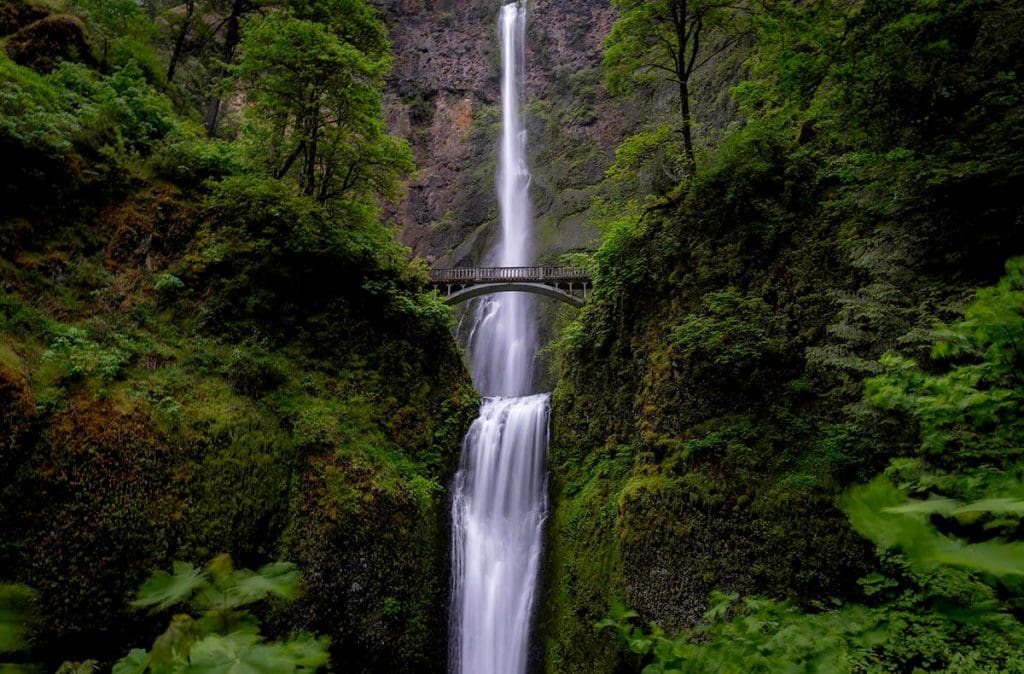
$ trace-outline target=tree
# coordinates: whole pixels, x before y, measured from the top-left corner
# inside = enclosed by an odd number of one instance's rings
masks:
[[[606,41],[605,64],[609,89],[614,93],[624,93],[638,83],[662,80],[675,84],[678,90],[685,165],[690,176],[695,172],[696,163],[692,134],[692,115],[690,105],[690,82],[694,72],[736,44],[743,35],[737,24],[738,17],[750,13],[745,5],[711,0],[612,0],[621,14]]]
[[[169,61],[166,77],[168,83],[173,82],[178,64],[182,57],[187,42],[192,31],[196,10],[196,0],[188,0],[184,5],[184,13],[179,16],[176,11],[172,17],[172,30],[175,34],[173,46]]]
[[[205,126],[209,137],[215,136],[222,117],[222,101],[219,84],[228,76],[230,67],[234,60],[237,49],[243,38],[242,23],[245,18],[262,9],[265,0],[215,0],[211,3],[213,10],[224,18],[216,24],[213,31],[214,35],[224,34],[219,63],[215,70],[213,81],[212,93],[207,102],[205,118]]]
[[[101,60],[104,65],[109,65],[110,47],[119,39],[128,35],[134,30],[140,30],[144,16],[136,0],[76,0],[75,7],[85,18],[101,43]]]
[[[382,112],[382,80],[391,63],[386,41],[379,30],[369,30],[364,21],[354,22],[344,20],[359,15],[353,12],[336,17],[331,25],[300,18],[288,12],[278,12],[250,25],[243,42],[243,57],[233,73],[248,103],[244,134],[267,172],[277,178],[294,177],[303,193],[321,203],[354,202],[371,203],[374,197],[392,195],[396,179],[412,168],[411,152],[406,144],[388,135]],[[338,4],[366,7],[362,0],[347,0]]]

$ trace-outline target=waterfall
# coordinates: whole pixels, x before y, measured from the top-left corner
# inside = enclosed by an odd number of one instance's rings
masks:
[[[463,441],[461,466],[453,482],[453,588],[450,645],[450,669],[453,674],[522,674],[526,671],[530,627],[540,561],[543,525],[547,510],[545,461],[548,441],[549,395],[530,395],[537,344],[533,299],[523,293],[502,293],[478,302],[469,339],[471,367],[476,385],[485,396],[478,416]],[[530,178],[520,106],[524,66],[526,10],[523,0],[501,7],[499,29],[502,59],[502,129],[499,166],[496,179],[501,217],[501,235],[488,261],[495,266],[527,266],[533,261],[531,208],[528,194]]]
[[[521,83],[524,70],[524,54],[526,10],[524,5],[514,3],[503,6],[500,15],[499,35],[501,42],[502,66],[502,129],[496,182],[501,220],[500,237],[487,262],[494,266],[526,266],[533,262],[531,207],[528,192],[531,178],[526,158],[526,137],[520,113]],[[518,396],[528,393],[531,387],[536,346],[536,334],[533,319],[533,296],[521,293],[507,293],[491,296],[479,303],[469,341],[472,370],[476,385],[485,395]]]

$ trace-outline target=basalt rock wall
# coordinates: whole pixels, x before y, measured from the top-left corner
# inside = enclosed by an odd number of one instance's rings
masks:
[[[381,0],[378,4],[387,16],[395,59],[388,95],[392,131],[410,141],[420,170],[408,181],[403,198],[390,212],[401,230],[401,239],[433,264],[476,263],[494,231],[499,216],[494,188],[496,141],[500,128],[500,52],[496,35],[497,14],[501,3],[496,0]],[[630,117],[623,105],[611,99],[601,84],[602,41],[614,19],[614,10],[607,0],[537,0],[530,5],[525,104],[534,181],[532,192],[538,228],[538,255],[542,258],[593,244],[596,234],[584,214],[596,185],[600,182]]]

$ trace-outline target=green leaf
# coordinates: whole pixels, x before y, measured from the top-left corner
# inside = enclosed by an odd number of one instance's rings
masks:
[[[296,664],[284,651],[282,646],[275,644],[261,644],[257,635],[245,633],[235,633],[225,636],[211,634],[192,647],[189,658],[188,674],[287,674],[296,671]]]
[[[937,562],[992,574],[999,577],[1024,575],[1024,543],[1014,543],[988,542],[965,545],[954,542],[938,549],[935,556]]]
[[[960,502],[953,499],[935,497],[931,497],[927,500],[909,500],[906,504],[899,506],[895,506],[882,508],[882,512],[905,514],[939,514],[947,516],[956,512]]]
[[[293,563],[279,562],[265,565],[258,572],[242,571],[235,572],[236,584],[232,591],[233,598],[238,601],[238,606],[262,600],[271,595],[288,600],[293,599],[297,596],[299,589],[299,572]]]
[[[642,637],[629,640],[629,647],[632,652],[639,654],[645,654],[649,652],[653,642],[651,639]]]
[[[329,653],[328,649],[330,641],[327,637],[316,637],[307,633],[301,633],[283,644],[283,654],[294,662],[300,670],[306,670],[315,671],[317,668],[327,666],[329,659]]]
[[[143,674],[149,663],[149,657],[147,652],[142,649],[133,649],[123,658],[115,663],[112,669],[112,674]]]
[[[1024,515],[1024,500],[1013,499],[1009,498],[990,498],[973,502],[959,507],[954,510],[952,514],[957,515],[973,513],[986,513],[1010,515]]]
[[[141,586],[137,599],[130,604],[137,608],[155,606],[159,611],[189,599],[194,592],[207,586],[208,582],[203,574],[202,570],[196,568],[190,564],[176,561],[173,565],[173,575],[160,571],[155,574]]]

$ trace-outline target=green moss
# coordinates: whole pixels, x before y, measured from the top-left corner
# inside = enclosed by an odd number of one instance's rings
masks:
[[[552,484],[555,503],[548,524],[548,543],[544,574],[540,628],[545,640],[547,671],[578,673],[613,670],[619,657],[614,644],[595,632],[592,626],[604,616],[610,603],[624,595],[617,532],[616,487],[620,481],[609,475],[567,485],[558,478]]]
[[[6,342],[0,342],[0,426],[3,430],[0,434],[0,469],[5,475],[9,475],[20,458],[21,442],[30,429],[35,413],[35,398],[24,371],[25,363]]]

